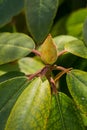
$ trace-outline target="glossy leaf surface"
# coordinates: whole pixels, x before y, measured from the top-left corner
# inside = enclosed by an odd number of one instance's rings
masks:
[[[11,20],[13,16],[18,14],[19,13],[20,13],[24,6],[24,1],[22,0],[0,0],[0,27],[4,26],[6,24],[10,21],[11,21]]]
[[[49,115],[50,104],[51,98],[50,86],[48,82],[49,81],[44,81],[43,84],[40,78],[36,78],[36,79],[32,81],[29,85],[23,92],[18,99],[12,110],[7,122],[7,124],[5,130],[29,130],[27,129],[31,130],[40,129],[45,129],[48,115]]]
[[[6,122],[8,118],[12,108],[18,97],[22,92],[25,87],[26,87],[28,83],[27,81],[28,81],[26,77],[24,76],[19,76],[17,77],[10,78],[7,80],[8,79],[3,79],[3,82],[0,83],[0,130],[4,130]],[[6,77],[8,77],[7,74]]]
[[[34,47],[34,43],[32,39],[26,35],[21,33],[1,33],[0,36],[0,50],[1,48],[0,55],[0,64],[3,64],[14,61],[27,55],[31,52]]]
[[[78,40],[74,40],[76,41],[72,41],[65,44],[65,50],[77,56],[87,59],[87,48],[83,42],[84,41]]]
[[[55,17],[58,6],[58,2],[59,0],[36,0],[38,1],[34,0],[25,0],[25,11],[26,17],[28,28],[28,29],[31,33],[37,44],[41,44],[44,41],[48,34],[51,28],[54,18]]]
[[[34,73],[38,71],[44,67],[44,64],[38,59],[27,57],[20,59],[18,62],[19,67],[21,72],[24,72],[26,74],[30,74]]]
[[[64,48],[64,47],[66,43],[77,39],[78,38],[72,37],[74,36],[65,35],[62,35],[54,37],[54,40],[53,38],[55,45],[56,43],[57,49],[58,53],[59,52],[65,49]]]
[[[19,71],[20,71],[26,74],[32,74],[36,72],[44,67],[44,65],[41,61],[41,60],[35,58],[25,57],[26,58],[21,58],[21,59],[17,61],[12,63],[8,63],[3,65],[0,65],[0,75],[7,73],[5,72]]]
[[[53,95],[52,98],[52,105],[49,118],[48,119],[47,130],[84,130],[84,129],[81,118],[75,107],[73,102],[72,101],[69,97],[62,93],[58,93],[58,95]],[[73,123],[73,127],[72,125]]]
[[[67,84],[70,92],[74,100],[78,107],[83,113],[87,115],[87,72],[86,72],[79,70],[73,70],[67,74]]]

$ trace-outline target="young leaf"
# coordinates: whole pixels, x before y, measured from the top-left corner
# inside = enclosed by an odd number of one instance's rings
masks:
[[[28,83],[28,81],[26,77],[24,76],[21,76],[17,77],[9,78],[9,79],[4,81],[0,83],[0,130],[4,130],[6,123],[12,108],[14,105],[17,99],[27,85]]]
[[[1,33],[0,36],[0,50],[1,48],[0,55],[0,64],[3,64],[14,61],[25,56],[31,52],[35,45],[34,46],[34,42],[31,38],[24,34],[20,33]]]
[[[37,44],[41,44],[44,41],[50,30],[54,19],[57,11],[58,5],[58,1],[60,0],[47,0],[49,1],[45,0],[25,0],[25,11],[26,17],[28,28],[28,29],[31,33]]]
[[[24,6],[24,1],[22,0],[13,0],[15,1],[9,0],[0,0],[0,27],[4,26],[6,24],[11,20],[13,16],[18,14],[18,12],[19,14],[21,10],[22,10]]]
[[[57,50],[55,45],[52,39],[51,35],[48,35],[48,36],[42,45],[40,49],[41,54],[41,58],[44,63],[49,64],[53,64],[57,59]]]
[[[43,84],[40,78],[37,78],[31,82],[23,92],[18,99],[13,108],[8,119],[5,130],[26,130],[45,129],[48,115],[49,115],[50,104],[51,100],[51,95],[50,86],[48,82],[49,81],[44,81]]]
[[[70,92],[74,100],[78,107],[83,113],[87,115],[87,72],[86,72],[79,70],[72,70],[72,71],[68,73],[66,78],[67,80],[67,84]]]
[[[63,93],[58,93],[58,95],[53,95],[52,98],[52,104],[49,119],[48,117],[47,130],[85,130],[83,125],[82,122],[81,118],[78,112],[75,107],[73,102],[72,101],[68,96]]]
[[[76,40],[69,42],[65,44],[65,50],[77,56],[87,59],[87,48],[83,42],[84,41],[79,40]]]

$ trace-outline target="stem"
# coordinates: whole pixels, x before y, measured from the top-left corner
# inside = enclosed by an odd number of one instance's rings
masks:
[[[67,68],[69,69],[65,69],[61,72],[56,75],[54,79],[55,83],[58,79],[59,80],[60,77],[71,70],[73,68]]]
[[[38,56],[41,56],[41,53],[38,51],[34,49],[31,51]]]
[[[65,71],[67,70],[67,68],[65,68],[61,66],[54,65],[52,68],[52,70],[56,70]],[[73,69],[72,68],[68,68],[68,71],[69,70]]]
[[[37,72],[33,74],[29,75],[26,76],[30,79],[28,80],[31,80],[35,77],[41,77],[45,75],[46,75],[46,74],[48,71],[50,66],[48,65],[46,65],[46,66]]]
[[[58,57],[62,55],[68,51],[66,50],[62,50],[62,51],[58,53]]]
[[[50,78],[48,79],[51,85],[53,91],[56,95],[58,93],[55,83],[54,79],[52,77],[48,77]]]

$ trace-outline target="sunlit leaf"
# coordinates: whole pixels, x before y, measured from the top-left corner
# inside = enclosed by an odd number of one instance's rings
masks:
[[[87,48],[83,42],[84,41],[79,40],[76,40],[69,42],[65,44],[65,50],[77,56],[87,59]]]
[[[36,78],[36,79],[32,81],[29,85],[23,92],[18,99],[12,110],[7,122],[5,130],[26,130],[45,129],[46,127],[47,118],[49,114],[49,113],[51,98],[50,86],[48,82],[49,81],[44,81],[43,84],[40,78]]]
[[[44,67],[44,65],[41,61],[34,58],[26,57],[21,59],[18,61],[18,63],[20,71],[25,73],[26,74],[30,74],[34,73],[38,71]]]
[[[78,108],[85,114],[87,115],[87,72],[86,72],[79,70],[73,70],[67,74],[67,84],[70,92],[73,98],[76,103]]]
[[[26,74],[31,74],[36,72],[44,67],[44,65],[41,61],[36,59],[37,58],[24,57],[26,58],[21,58],[21,59],[15,62],[9,63],[2,65],[0,65],[0,75],[7,73],[5,72],[19,71],[20,71]]]
[[[64,47],[67,42],[70,42],[74,40],[76,40],[78,39],[72,36],[66,35],[61,35],[59,36],[54,37],[54,40],[53,38],[55,45],[56,43],[57,49],[58,53],[59,52],[65,49],[64,48]]]

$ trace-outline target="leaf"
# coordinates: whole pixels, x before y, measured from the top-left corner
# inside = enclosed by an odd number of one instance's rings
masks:
[[[66,77],[67,81],[68,88],[74,100],[77,105],[77,106],[83,113],[87,115],[87,72],[86,72],[79,70],[73,70],[67,74],[67,79]]]
[[[28,81],[26,77],[24,76],[20,76],[18,77],[14,77],[7,80],[4,80],[6,81],[0,83],[0,130],[4,130],[6,123],[12,108],[14,105],[17,99],[27,85],[28,83]]]
[[[17,77],[20,76],[25,76],[24,73],[19,72],[15,71],[11,71],[13,72],[9,72],[0,76],[0,83],[10,79],[11,78]]]
[[[66,23],[66,26],[68,34],[71,35],[82,38],[82,30],[84,21],[87,16],[87,9],[85,8],[81,9],[80,9],[72,13],[69,17]]]
[[[32,35],[35,40],[37,44],[41,44],[45,39],[49,33],[50,30],[53,23],[53,21],[55,17],[57,10],[58,6],[58,2],[59,0],[36,0],[38,1],[32,0],[26,0],[25,3],[25,12],[26,18],[28,29]]]
[[[83,36],[85,43],[86,47],[87,45],[87,17],[84,23],[83,30]]]
[[[4,64],[5,65],[0,65],[0,75],[5,74],[7,72],[16,71],[20,71],[26,74],[26,75],[29,74],[35,73],[37,71],[43,68],[44,66],[44,64],[40,61],[42,60],[38,60],[33,57],[34,58],[28,57],[24,57],[26,58],[22,58],[16,62]]]
[[[14,61],[23,57],[27,55],[31,52],[34,47],[34,42],[31,38],[24,34],[20,33],[1,33],[0,36],[0,50],[1,48],[0,55],[0,64],[3,64]]]
[[[50,104],[51,100],[51,94],[50,87],[48,81],[46,81],[42,83],[41,79],[40,78],[36,78],[36,79],[32,81],[29,85],[23,92],[18,99],[13,108],[8,119],[5,130],[26,130],[45,129],[48,115],[49,115]]]
[[[83,120],[84,126],[86,126],[87,128],[87,115],[81,113],[81,116]]]
[[[44,65],[41,61],[34,58],[26,57],[21,59],[18,61],[18,64],[21,72],[22,72],[26,74],[30,74],[34,73],[38,71],[44,67]]]
[[[61,35],[59,36],[54,37],[54,40],[53,38],[55,45],[56,43],[57,49],[57,51],[60,52],[65,49],[64,48],[64,47],[67,42],[70,42],[78,39],[72,36],[66,35]]]
[[[77,56],[87,59],[87,48],[84,44],[83,41],[79,40],[76,40],[69,42],[65,44],[65,50]]]
[[[48,36],[42,45],[40,49],[41,54],[41,58],[44,63],[47,64],[53,64],[57,59],[57,50],[55,45],[52,39],[51,35],[48,35]]]
[[[19,14],[21,10],[22,10],[24,6],[24,1],[23,0],[19,1],[21,0],[13,0],[15,1],[9,0],[0,0],[0,27],[4,26],[6,24],[10,21],[11,21],[11,20],[13,16],[18,14],[18,12]]]
[[[15,72],[20,71],[18,64],[18,62],[19,60],[15,62],[12,62],[0,65],[0,75],[2,75],[8,72],[17,71]]]
[[[49,118],[48,119],[47,130],[85,130],[83,126],[81,118],[76,108],[75,107],[74,103],[72,101],[68,96],[63,93],[59,92],[57,95],[53,95],[52,98],[52,104]],[[72,126],[73,124],[73,128]]]

